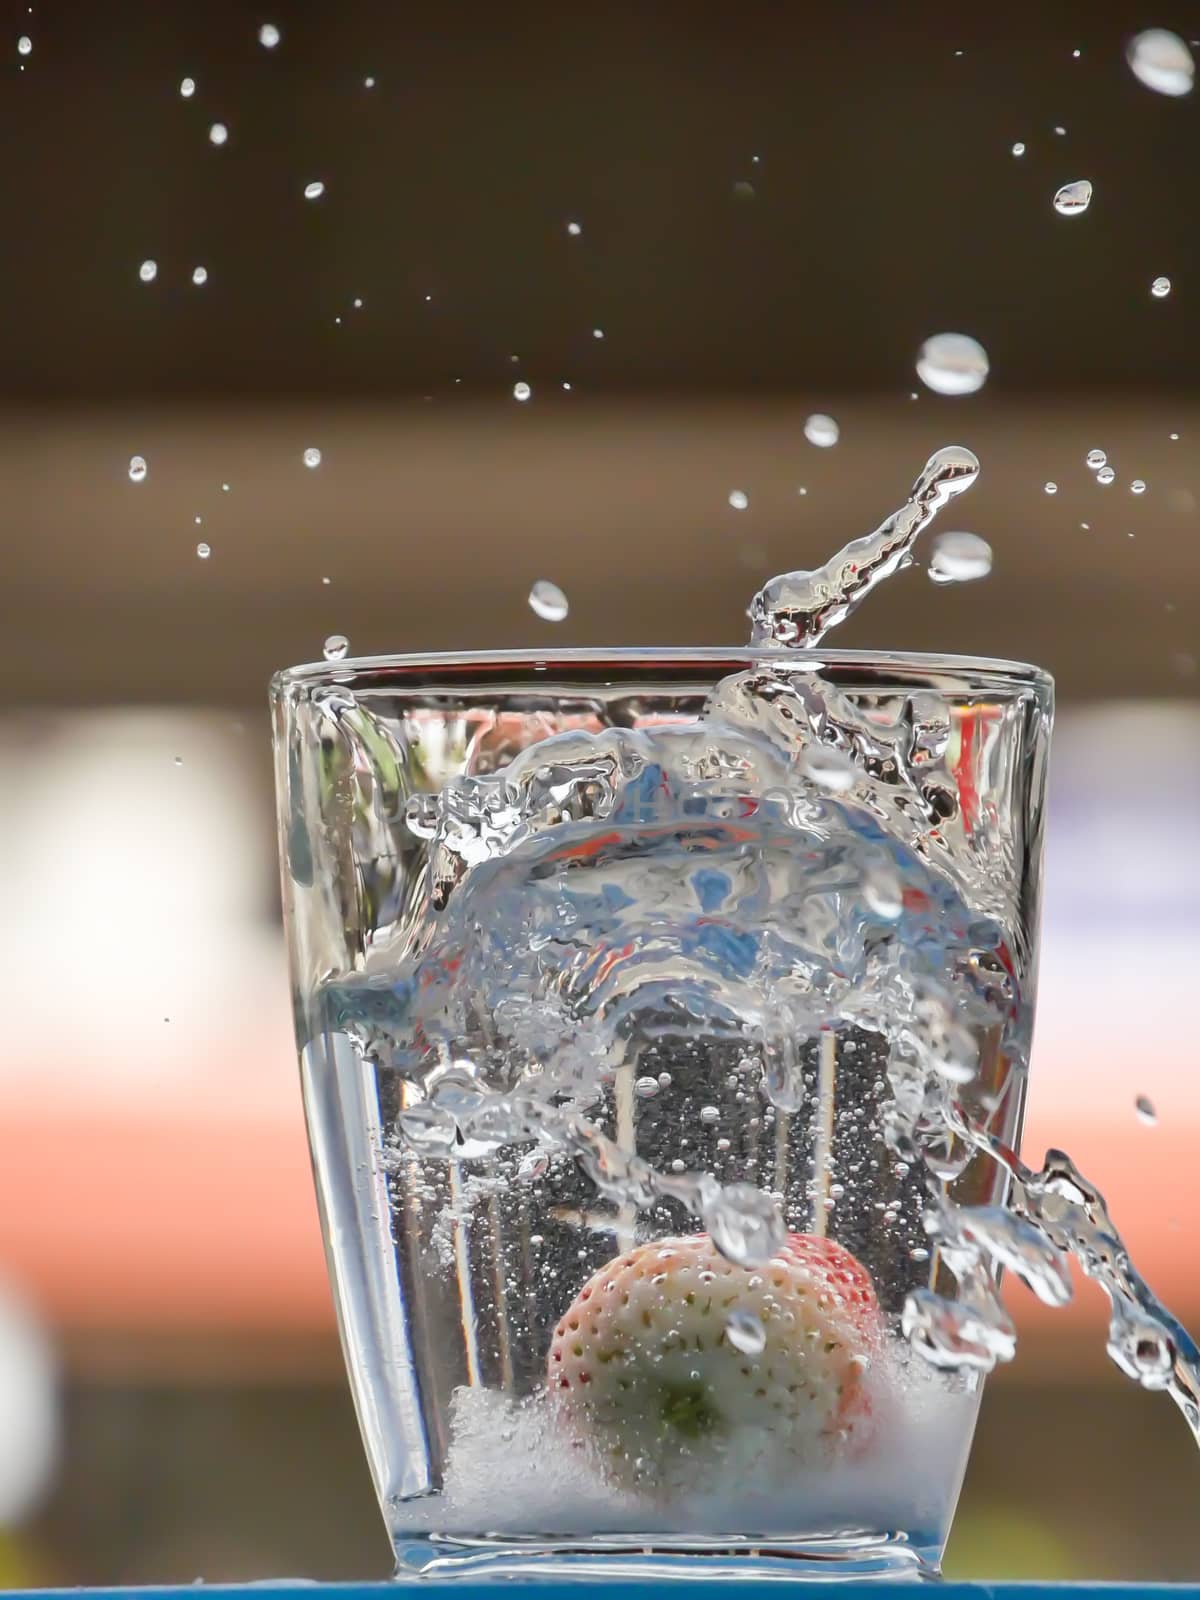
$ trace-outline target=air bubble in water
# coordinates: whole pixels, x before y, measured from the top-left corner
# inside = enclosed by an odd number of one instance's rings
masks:
[[[834,793],[844,793],[853,787],[858,773],[850,756],[832,746],[818,743],[807,745],[799,762],[804,775],[817,785]]]
[[[658,1093],[660,1088],[656,1077],[650,1076],[644,1076],[637,1079],[634,1086],[636,1095],[641,1098],[654,1098]]]
[[[916,363],[917,374],[924,384],[936,393],[949,396],[960,396],[975,393],[985,384],[989,370],[988,356],[982,345],[972,337],[956,333],[941,333],[933,336],[922,345]]]
[[[839,424],[830,416],[818,413],[810,415],[806,420],[804,426],[804,436],[809,443],[819,448],[829,448],[837,444],[840,434]]]
[[[280,29],[275,24],[267,22],[261,25],[258,34],[259,43],[265,48],[272,49],[279,44],[281,37]]]
[[[138,273],[140,281],[148,284],[156,279],[158,269],[156,261],[152,259],[147,259],[140,264]]]
[[[1093,195],[1093,186],[1089,180],[1081,179],[1062,185],[1055,194],[1053,202],[1054,208],[1059,214],[1066,216],[1080,215],[1088,209]]]
[[[1026,151],[1026,145],[1022,142],[1018,141],[1012,145],[1012,155],[1015,157],[1020,157],[1024,155]]]
[[[331,661],[339,661],[346,657],[349,647],[349,642],[346,636],[339,634],[332,634],[326,638],[323,644],[323,654],[325,659]]]
[[[741,489],[733,489],[728,496],[728,503],[734,509],[740,511],[747,509],[749,504],[749,495]]]
[[[710,1178],[701,1201],[701,1220],[718,1251],[734,1264],[747,1267],[762,1266],[781,1248],[786,1235],[786,1229],[777,1204],[771,1196],[749,1184],[737,1183],[722,1187]]]
[[[1047,481],[1044,486],[1044,492],[1048,495],[1053,495],[1057,493],[1057,484],[1053,481]]]
[[[705,1105],[700,1110],[699,1115],[701,1122],[708,1124],[713,1124],[719,1121],[720,1115],[719,1108],[713,1105]]]
[[[228,128],[223,122],[214,122],[210,127],[208,136],[211,143],[215,146],[224,146],[228,139]]]
[[[735,1310],[726,1318],[725,1333],[730,1344],[743,1354],[754,1355],[761,1353],[765,1346],[766,1336],[762,1323],[752,1312]]]
[[[1136,1096],[1135,1109],[1139,1121],[1148,1126],[1155,1126],[1157,1122],[1157,1112],[1152,1102],[1145,1094]]]
[[[1171,288],[1171,282],[1168,276],[1158,276],[1152,282],[1150,291],[1152,296],[1159,299],[1163,299],[1169,295]]]
[[[30,55],[32,51],[33,45],[31,37],[27,35],[22,35],[18,38],[17,45],[18,52],[21,56],[26,57]]]
[[[320,449],[316,447],[311,446],[304,449],[302,459],[306,468],[315,469],[321,465],[322,459],[322,453]]]
[[[552,582],[544,579],[535,582],[531,588],[528,598],[528,605],[540,619],[552,622],[558,622],[565,619],[569,610],[569,603],[564,591]]]
[[[1130,484],[1130,492],[1135,495],[1140,495],[1144,493],[1147,486],[1143,479],[1133,479]]]
[[[139,484],[145,481],[148,471],[148,466],[145,458],[140,455],[135,455],[130,458],[128,472],[130,480],[135,484]]]
[[[532,391],[530,385],[524,381],[519,381],[513,385],[513,397],[519,402],[525,402],[530,399]]]
[[[971,581],[987,576],[992,567],[993,553],[988,542],[971,532],[947,532],[935,540],[932,550],[928,574],[931,581],[940,584]]]
[[[199,559],[204,560],[209,559],[211,552],[211,548],[209,544],[205,542],[199,542],[196,547],[196,554]]]
[[[1096,481],[1102,485],[1106,486],[1111,484],[1115,478],[1115,470],[1111,465],[1105,464],[1098,469],[1096,473]]]
[[[206,268],[202,265],[194,268],[191,277],[192,283],[197,286],[202,286],[208,281],[208,273]]]
[[[305,184],[303,192],[305,200],[316,200],[323,196],[325,192],[325,185],[323,181],[319,180],[314,180]]]
[[[1131,39],[1126,52],[1128,63],[1141,83],[1158,93],[1176,97],[1188,94],[1193,89],[1195,70],[1192,55],[1184,40],[1169,30],[1155,28],[1141,32]]]
[[[1107,459],[1106,452],[1098,448],[1094,448],[1088,451],[1086,458],[1086,464],[1093,471],[1098,471],[1106,465]]]
[[[196,89],[196,83],[193,78],[185,76],[181,81],[179,87],[179,93],[184,98],[190,98],[194,96]]]

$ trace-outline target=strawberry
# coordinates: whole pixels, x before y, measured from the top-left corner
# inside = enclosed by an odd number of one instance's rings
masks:
[[[596,1450],[606,1473],[617,1484],[665,1491],[695,1487],[723,1464],[742,1472],[756,1462],[785,1468],[857,1451],[869,1433],[870,1402],[866,1371],[881,1342],[881,1317],[869,1275],[848,1251],[830,1240],[791,1233],[777,1255],[759,1269],[743,1269],[719,1255],[706,1233],[648,1242],[611,1261],[586,1283],[556,1329],[549,1352],[548,1383],[561,1415],[580,1443]]]

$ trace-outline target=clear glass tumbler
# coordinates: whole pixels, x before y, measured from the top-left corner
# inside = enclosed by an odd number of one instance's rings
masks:
[[[1002,1204],[1005,1180],[940,1113],[946,1107],[1007,1143],[1019,1137],[1034,999],[1044,780],[1053,686],[1037,669],[998,662],[842,652],[701,650],[417,657],[329,663],[281,672],[273,686],[283,892],[304,1100],[334,1297],[365,1448],[401,1571],[431,1574],[554,1571],[685,1574],[936,1572],[965,1467],[986,1363],[931,1364],[911,1349],[911,1307],[969,1303],[969,1273],[949,1271],[928,1218],[943,1204]]]

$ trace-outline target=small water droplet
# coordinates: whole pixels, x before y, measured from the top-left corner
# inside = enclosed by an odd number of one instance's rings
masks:
[[[221,485],[221,490],[226,493],[230,492],[230,484],[224,481]]]
[[[128,472],[130,480],[136,484],[144,482],[148,473],[148,465],[144,457],[140,455],[135,455],[130,458]]]
[[[1056,136],[1065,137],[1067,131],[1065,127],[1060,125],[1056,125],[1053,130]]]
[[[1086,464],[1092,471],[1097,471],[1105,466],[1107,459],[1106,452],[1098,448],[1094,448],[1088,451],[1086,458]]]
[[[809,443],[819,448],[829,448],[837,444],[840,436],[840,427],[836,420],[830,416],[820,413],[809,415],[804,424],[804,436]]]
[[[179,92],[182,97],[186,99],[194,96],[196,89],[196,83],[193,78],[186,76],[181,81],[179,87]]]
[[[566,225],[566,232],[573,237],[577,237],[581,235],[582,231],[582,227],[580,223],[576,221],[569,221]]]
[[[733,185],[733,194],[735,199],[742,202],[753,200],[756,194],[753,184],[745,180],[736,180]]]
[[[211,551],[211,546],[205,542],[199,542],[196,547],[196,554],[199,559],[204,560],[210,559]]]
[[[603,340],[605,336],[604,330],[598,327],[592,328],[592,337],[596,340]]]
[[[1115,469],[1110,465],[1106,464],[1096,471],[1096,481],[1100,484],[1104,486],[1110,485],[1115,479]]]
[[[194,523],[197,525],[201,525],[203,520],[202,515],[194,515]]]
[[[154,281],[157,276],[158,269],[156,261],[152,259],[146,259],[139,265],[138,275],[141,282],[148,283]]]
[[[33,46],[31,37],[27,35],[22,35],[18,38],[17,45],[18,52],[22,57],[27,57],[31,54]]]
[[[374,89],[376,82],[375,76],[366,76],[363,81],[364,87],[368,89]]]
[[[1130,484],[1130,492],[1135,495],[1143,495],[1147,487],[1144,480],[1138,479],[1133,479]]]
[[[304,449],[302,458],[304,466],[310,469],[316,469],[322,464],[322,451],[317,447],[311,446]]]
[[[1092,200],[1093,186],[1089,180],[1082,179],[1065,184],[1055,193],[1053,201],[1054,209],[1060,214],[1066,216],[1080,215],[1087,210]]]
[[[1168,435],[1170,441],[1177,442],[1180,438],[1180,434],[1177,432],[1172,432]]]
[[[1165,29],[1155,28],[1138,33],[1128,44],[1126,54],[1129,65],[1140,82],[1157,93],[1178,97],[1190,93],[1193,87],[1195,71],[1192,55],[1184,39]]]
[[[281,37],[280,29],[275,24],[269,22],[262,24],[258,32],[258,38],[260,43],[264,48],[273,49],[279,44]]]
[[[988,542],[973,533],[951,531],[939,536],[933,545],[928,572],[930,579],[936,583],[967,582],[987,576],[992,570],[993,552]]]
[[[183,763],[183,759],[180,755],[176,755],[173,759],[175,767],[182,767]]]
[[[1024,142],[1019,141],[1013,144],[1011,153],[1015,157],[1022,157],[1026,152],[1026,146]]]
[[[728,493],[728,504],[734,509],[740,511],[747,509],[749,504],[749,496],[744,490],[734,489]]]
[[[228,128],[223,122],[215,122],[210,126],[208,136],[210,142],[215,146],[224,146],[228,139]]]
[[[1154,298],[1162,299],[1167,297],[1171,290],[1171,279],[1166,276],[1158,276],[1152,282],[1150,292]]]
[[[323,654],[325,659],[331,661],[337,661],[345,658],[349,648],[349,642],[346,636],[339,634],[332,634],[326,638],[323,644]]]
[[[1052,481],[1047,481],[1044,486],[1044,492],[1048,495],[1053,495],[1057,493],[1057,484]]]
[[[1151,1100],[1146,1095],[1142,1094],[1136,1097],[1135,1104],[1136,1113],[1139,1121],[1148,1126],[1155,1126],[1157,1122],[1157,1112]]]
[[[989,370],[989,359],[983,346],[971,336],[955,333],[942,333],[929,338],[922,346],[916,362],[916,371],[922,382],[933,391],[942,395],[957,396],[975,393],[985,384]]]
[[[743,1310],[734,1310],[728,1315],[725,1325],[726,1336],[730,1344],[739,1351],[748,1355],[760,1354],[765,1347],[766,1335],[762,1323],[753,1313]]]
[[[555,584],[545,579],[534,582],[528,597],[528,605],[540,619],[552,622],[559,622],[565,619],[569,610],[569,603],[565,593]]]
[[[651,1076],[644,1076],[637,1079],[634,1086],[636,1095],[641,1098],[653,1098],[659,1093],[659,1087],[657,1079]]]
[[[204,266],[200,265],[194,268],[191,277],[192,283],[197,286],[203,286],[208,280],[208,271]]]
[[[530,399],[532,391],[530,385],[524,381],[518,381],[513,387],[513,395],[516,400],[520,402],[526,402]]]
[[[1081,50],[1078,48],[1074,48],[1072,51],[1072,57],[1075,59],[1079,59],[1081,56]]]
[[[364,302],[361,297],[355,297],[352,301],[352,305],[354,309],[362,309]]]
[[[311,201],[321,198],[325,192],[325,185],[323,181],[319,180],[312,180],[305,184],[303,192],[305,199]]]
[[[667,1071],[663,1071],[658,1074],[658,1084],[661,1089],[665,1089],[671,1086],[672,1082],[672,1075]]]

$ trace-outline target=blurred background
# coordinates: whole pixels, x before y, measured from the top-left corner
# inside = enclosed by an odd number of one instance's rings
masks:
[[[8,5],[0,52],[5,238],[0,264],[4,580],[0,588],[0,949],[9,998],[0,1054],[0,1584],[385,1575],[390,1554],[369,1486],[336,1344],[300,1114],[278,912],[265,692],[268,675],[345,633],[353,651],[742,641],[749,595],[770,573],[817,563],[899,503],[931,448],[960,441],[982,458],[982,481],[952,515],[996,551],[987,581],[937,589],[918,568],[894,580],[835,641],[1037,660],[1059,680],[1041,1004],[1026,1151],[1063,1144],[1105,1190],[1147,1276],[1184,1320],[1199,1326],[1200,1077],[1193,1012],[1200,943],[1200,380],[1200,258],[1194,173],[1200,98],[1153,94],[1125,65],[1127,39],[1146,25],[1200,31],[1194,7],[1011,3],[1002,8],[866,3],[392,5],[384,0],[109,0],[94,6]],[[1018,1286],[1019,1359],[990,1383],[948,1566],[959,1577],[1200,1578],[1200,1460],[1168,1401],[1134,1390],[1104,1361],[1102,1306],[1086,1287],[1067,1313],[1042,1312]],[[940,398],[913,371],[922,340],[951,329],[982,341],[992,370],[979,394]],[[570,617],[549,625],[525,601],[539,577],[565,589]],[[1095,184],[1086,214],[1056,215],[1054,191],[1080,177]],[[814,411],[841,425],[832,449],[805,441]],[[1116,469],[1106,486],[1084,464],[1097,447]]]

